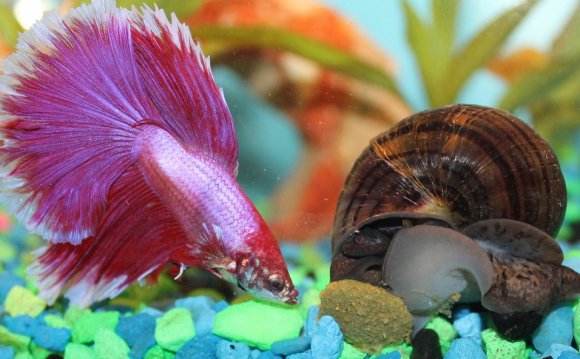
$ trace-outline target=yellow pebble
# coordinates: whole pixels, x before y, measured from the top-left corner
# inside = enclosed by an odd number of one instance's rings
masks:
[[[35,317],[42,313],[46,306],[46,302],[35,295],[28,289],[18,286],[14,286],[8,294],[5,303],[5,311],[12,316],[24,315],[28,315],[32,317]]]

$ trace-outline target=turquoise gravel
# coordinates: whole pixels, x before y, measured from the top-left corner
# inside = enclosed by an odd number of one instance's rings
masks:
[[[66,301],[59,299],[54,306],[49,306],[37,296],[32,282],[24,280],[24,266],[2,262],[0,273],[0,352],[10,359],[56,359],[60,357],[67,359],[174,359],[189,359],[192,352],[186,348],[204,348],[203,357],[221,359],[249,351],[230,349],[250,347],[250,355],[247,359],[263,359],[276,357],[270,350],[273,343],[279,343],[274,347],[279,351],[281,345],[301,336],[304,343],[308,343],[307,337],[311,338],[309,348],[299,354],[290,349],[284,359],[295,358],[318,359],[316,355],[334,359],[411,358],[412,347],[404,343],[383,349],[380,354],[370,355],[342,340],[342,330],[323,326],[334,321],[319,321],[320,290],[328,283],[328,256],[325,263],[306,268],[294,267],[296,284],[301,294],[299,306],[279,305],[252,299],[248,296],[238,297],[233,301],[228,302],[209,296],[194,296],[204,291],[196,291],[187,296],[177,293],[178,286],[172,279],[162,276],[160,285],[152,288],[133,287],[118,299],[98,304],[88,309],[67,306]],[[542,354],[525,347],[525,342],[507,342],[490,329],[486,329],[481,336],[487,358],[541,358]],[[47,333],[53,328],[71,331],[70,343],[61,346],[65,352],[55,352],[41,346],[36,333],[22,335],[17,333],[18,327],[13,326],[18,315],[26,315]],[[458,333],[446,319],[436,318],[428,325],[439,334],[441,345],[444,351],[457,340]],[[574,336],[576,343],[580,340],[580,308],[574,304]],[[28,256],[14,245],[12,252],[18,253],[17,258]],[[128,331],[127,323],[138,326],[134,332]],[[155,292],[156,306],[148,306],[152,297]],[[482,312],[482,325],[490,324]],[[572,246],[568,251],[572,259],[575,252]],[[327,247],[319,253],[329,253]],[[296,261],[290,258],[289,263],[295,265]],[[573,347],[565,347],[568,351],[573,352]],[[458,334],[466,335],[465,331]]]

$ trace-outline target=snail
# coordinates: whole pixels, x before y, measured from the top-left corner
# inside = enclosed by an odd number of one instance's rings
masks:
[[[580,274],[562,265],[563,253],[554,238],[562,224],[566,205],[566,187],[557,158],[550,147],[531,127],[512,115],[498,109],[469,105],[453,105],[412,115],[373,139],[354,164],[340,196],[333,226],[331,280],[354,279],[385,287],[402,298],[414,318],[414,331],[418,330],[434,315],[449,308],[455,302],[480,302],[489,311],[503,315],[514,313],[544,313],[557,302],[572,298],[580,293]]]

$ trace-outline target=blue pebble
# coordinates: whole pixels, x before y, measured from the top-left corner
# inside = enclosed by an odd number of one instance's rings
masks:
[[[21,334],[27,336],[33,336],[37,328],[38,324],[37,320],[27,315],[22,315],[14,317],[7,316],[4,321],[7,328],[12,332],[17,334]]]
[[[312,337],[311,348],[313,358],[320,358],[333,359],[339,357],[343,346],[343,335],[337,323],[331,316],[325,315],[320,320],[315,333]]]
[[[389,353],[380,355],[375,358],[376,359],[401,359],[401,355],[398,351],[394,351]]]
[[[286,359],[327,359],[327,357],[320,357],[314,356],[314,354],[310,351],[305,351],[307,352],[293,354],[286,356]]]
[[[573,355],[579,356],[578,351],[571,346],[554,343],[550,346],[549,350],[544,353],[541,358],[551,357],[553,359],[561,359],[566,356],[572,355],[571,358],[580,358]]]
[[[195,329],[196,335],[202,335],[211,333],[214,325],[215,317],[216,312],[211,309],[205,311],[200,314],[197,319],[194,319]]]
[[[14,349],[13,348],[0,345],[0,359],[13,359],[15,355]]]
[[[573,337],[573,310],[571,306],[563,304],[556,307],[551,311],[548,314],[538,328],[532,335],[532,342],[534,346],[539,352],[544,353],[549,350],[551,345],[555,343],[558,344],[571,345]]]
[[[161,311],[155,308],[150,307],[146,307],[141,310],[140,310],[139,314],[147,314],[155,318],[158,318],[164,315],[164,312]]]
[[[145,336],[137,341],[131,348],[129,355],[130,359],[142,359],[150,348],[152,348],[156,343],[154,336]]]
[[[274,354],[283,355],[287,355],[304,352],[310,348],[311,340],[313,340],[309,337],[304,336],[286,340],[278,341],[272,344],[271,350]]]
[[[220,338],[212,334],[208,334],[204,335],[197,335],[193,338],[184,344],[177,352],[174,359],[215,359],[217,358],[216,354],[217,346],[220,341]]]
[[[487,358],[484,352],[479,344],[472,338],[458,338],[453,341],[449,350],[445,355],[443,359],[485,359]]]
[[[20,277],[14,274],[7,272],[3,272],[5,273],[0,273],[0,302],[4,302],[6,298],[7,294],[8,294],[12,287],[17,285],[19,286],[26,287],[25,281]]]
[[[212,310],[215,304],[214,300],[207,296],[198,296],[196,297],[190,297],[179,299],[175,301],[175,307],[187,309],[191,313],[194,320],[197,320],[203,312],[207,311]]]
[[[156,320],[153,316],[145,313],[140,313],[134,315],[121,317],[116,329],[116,333],[131,347],[135,346],[139,342],[146,343],[150,338],[154,340]]]
[[[311,306],[307,311],[307,315],[304,328],[304,335],[307,336],[313,336],[315,333],[318,327],[318,323],[319,307],[317,306]]]
[[[580,354],[577,352],[568,351],[564,352],[557,357],[553,357],[553,359],[580,359]]]
[[[71,338],[71,331],[66,328],[55,328],[45,325],[43,325],[38,327],[34,335],[33,339],[35,343],[42,347],[52,351],[59,352],[64,352],[66,346]]]
[[[217,359],[250,359],[250,349],[245,343],[232,342],[225,340],[220,340],[218,344],[216,353]]]
[[[459,319],[467,315],[472,313],[471,309],[467,306],[461,304],[457,304],[453,309],[452,317],[455,320]]]
[[[471,338],[476,341],[477,344],[481,345],[481,332],[483,328],[482,317],[477,313],[469,313],[455,320],[453,323],[454,328],[456,329],[459,336],[463,338]]]
[[[254,359],[280,359],[283,357],[274,354],[274,353],[270,351],[265,351],[267,352],[262,352]]]
[[[214,305],[213,309],[215,312],[219,312],[224,309],[228,307],[229,305],[229,303],[227,301],[223,300],[221,300]]]

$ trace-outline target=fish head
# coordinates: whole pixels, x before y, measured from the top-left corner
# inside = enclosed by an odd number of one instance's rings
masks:
[[[236,262],[235,273],[238,287],[253,295],[257,298],[269,301],[280,302],[291,304],[296,304],[297,300],[298,292],[295,288],[285,266],[283,266],[279,269],[270,268],[253,253],[246,253],[238,255]]]

